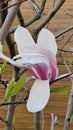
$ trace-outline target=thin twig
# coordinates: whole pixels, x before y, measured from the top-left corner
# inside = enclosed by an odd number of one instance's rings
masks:
[[[55,116],[53,115],[55,114],[51,113],[51,119],[52,117],[51,126],[51,130],[54,130],[55,126],[56,124],[57,126],[57,116]]]
[[[2,121],[6,124],[7,123],[1,116],[0,119]]]
[[[54,80],[49,83],[51,84],[58,81],[59,80],[66,78],[73,74],[72,72],[70,72],[59,76]]]
[[[59,33],[56,35],[55,36],[56,39],[67,32],[73,29],[73,25],[63,30]]]
[[[0,82],[0,83],[4,85],[5,88],[7,88],[7,84],[9,83],[8,80],[1,79]]]
[[[72,50],[68,51],[60,48],[57,49],[61,52],[72,53],[73,53],[73,51]]]
[[[38,36],[37,35],[42,28],[53,18],[56,13],[64,3],[66,1],[64,0],[59,0],[55,5],[54,7],[48,14],[45,18],[45,19],[42,20],[37,26],[33,28],[32,35],[34,39],[36,39],[34,38]]]
[[[20,0],[20,2],[18,2],[9,6],[6,7],[0,10],[0,13],[12,7],[20,4],[28,0]]]
[[[25,102],[28,98],[28,94],[23,100],[16,101],[3,103],[0,104],[0,108],[2,106],[11,105],[15,105],[27,103]]]
[[[70,124],[70,120],[73,113],[73,80],[71,76],[70,78],[72,85],[70,94],[67,108],[66,115],[65,119],[64,126],[63,130],[69,130]],[[70,73],[71,72],[70,68],[65,60],[61,54],[61,58],[64,63],[66,67],[68,72]]]
[[[66,46],[64,45],[68,45],[67,44],[70,40],[72,38],[73,34],[71,34],[71,35],[64,44],[61,48],[62,49]]]
[[[20,9],[19,9],[17,13],[17,16],[20,23],[20,25],[24,27],[25,25],[23,17]]]

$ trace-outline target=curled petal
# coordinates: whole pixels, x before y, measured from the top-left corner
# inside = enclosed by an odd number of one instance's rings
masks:
[[[23,59],[24,58],[17,60],[16,59],[16,63],[19,65],[20,63],[22,67],[23,65],[25,69],[25,65],[26,66],[28,70],[32,72],[32,73],[36,78],[43,79],[43,80],[48,79],[49,64],[48,60],[44,55],[35,53],[34,55],[34,53],[32,54],[28,53],[30,54],[25,54],[25,58]],[[20,56],[19,54],[17,57]]]
[[[19,59],[19,58],[22,58],[23,60],[26,60],[24,62],[30,62],[30,60],[32,60],[32,62],[36,62],[38,61],[41,62],[42,59],[44,59],[44,60],[48,58],[44,55],[37,52],[33,53],[28,51],[28,52],[24,52],[25,53],[19,54],[13,57],[14,60],[16,60],[18,58]],[[35,59],[33,60],[33,59]],[[24,58],[23,57],[24,57]],[[27,60],[27,61],[26,61]],[[29,61],[28,61],[29,60]]]
[[[30,91],[29,97],[27,103],[27,107],[28,111],[33,113],[43,110],[41,109],[45,109],[44,108],[48,102],[50,95],[50,89],[49,84],[49,80],[41,80],[37,79],[34,83]]]
[[[2,45],[0,43],[0,58],[7,61],[13,65],[15,66],[16,65],[15,61],[14,61],[6,56],[2,53]]]
[[[39,50],[39,54],[40,53],[44,55],[48,58],[49,63],[49,67],[50,71],[49,70],[50,78],[49,76],[50,81],[54,80],[57,76],[58,74],[58,70],[56,58],[54,54],[49,50],[49,51],[44,49],[40,49],[42,50]]]
[[[31,48],[33,48],[29,50],[29,48],[29,46],[27,50],[26,48],[27,51],[22,54],[20,54],[14,57],[14,59],[19,58],[20,55],[22,58],[23,59],[19,60],[20,63],[25,64],[26,63],[31,64],[31,69],[32,67],[33,73],[34,71],[36,75],[39,74],[40,75],[42,79],[46,79],[47,75],[47,73],[50,74],[50,81],[54,80],[58,74],[58,71],[56,58],[50,50],[49,51],[41,48],[37,46],[34,45],[30,47]],[[35,66],[32,65],[36,64],[35,65]],[[43,64],[38,64],[41,63]],[[37,77],[39,78],[38,75]],[[36,73],[37,72],[39,73]]]
[[[32,73],[36,78],[43,79],[48,79],[48,69],[49,63],[47,59],[44,55],[37,53],[33,54],[35,53],[31,54],[32,53],[25,53],[25,58],[23,59],[24,58],[17,60],[15,60],[15,61],[9,58],[2,53],[2,45],[0,45],[0,51],[1,49],[0,54],[0,58],[1,58],[7,61],[13,65],[17,67],[27,69],[32,72]],[[15,57],[19,58],[20,55],[18,55]]]
[[[44,63],[38,63],[40,64],[36,64],[32,65],[32,69],[35,75],[36,76],[38,76],[35,78],[38,78],[42,80],[47,80],[48,78],[49,68],[49,64],[48,66]]]

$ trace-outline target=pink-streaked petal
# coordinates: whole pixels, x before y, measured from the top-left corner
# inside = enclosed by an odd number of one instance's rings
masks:
[[[7,61],[13,65],[17,67],[27,69],[32,72],[32,73],[36,78],[43,79],[48,79],[48,70],[49,64],[48,60],[43,54],[37,53],[32,53],[34,54],[30,53],[25,53],[25,58],[23,59],[24,58],[15,61],[6,56],[2,53],[2,46],[0,43],[0,51],[1,49],[0,54],[0,58],[1,58]],[[20,58],[19,57],[21,54],[16,57]]]
[[[26,65],[27,66],[29,71],[31,71],[33,75],[37,78],[45,80],[46,79],[48,79],[49,63],[49,62],[47,58],[46,59],[46,55],[44,58],[44,55],[35,53],[36,54],[32,53],[34,54],[27,53],[29,54],[25,54],[25,58],[23,59],[24,58],[16,60],[17,65],[21,64],[19,65],[24,66],[24,69]]]
[[[58,69],[56,65],[55,67],[55,65],[51,63],[50,66],[50,81],[52,81],[56,78],[58,74]]]
[[[20,26],[19,25],[14,34],[14,38],[17,44],[18,49],[19,53],[24,53],[25,49],[25,45],[31,45],[35,44],[35,43],[31,35],[28,30]]]
[[[48,63],[48,67],[46,63],[38,63],[40,64],[36,64],[32,65],[33,73],[34,71],[35,76],[38,76],[36,77],[42,80],[47,80],[49,78],[48,75],[50,73],[49,69],[49,65]]]
[[[37,72],[38,72],[39,75],[43,75],[41,77],[42,79],[46,79],[47,74],[48,73],[49,74],[50,72],[50,78],[49,76],[50,80],[50,81],[54,80],[58,74],[58,71],[56,58],[54,54],[49,50],[50,51],[43,49],[42,49],[37,46],[34,45],[30,47],[34,49],[27,50],[25,54],[25,51],[24,54],[21,54],[14,57],[14,59],[17,58],[19,58],[20,55],[23,59],[22,59],[18,62],[24,63],[28,63],[33,64],[30,66],[32,66],[32,69],[36,74],[37,75],[36,71]],[[41,65],[38,64],[41,63],[45,66],[45,65],[49,66],[47,68],[49,69],[44,69],[47,67],[43,67],[43,69]],[[33,65],[34,64],[35,64],[35,68]],[[46,72],[47,70],[47,73],[45,73]],[[36,65],[37,64],[39,65]],[[43,71],[40,71],[41,70]]]
[[[47,105],[50,95],[50,89],[49,84],[49,80],[41,80],[37,79],[34,83],[30,91],[29,97],[27,103],[27,107],[28,111],[33,113],[43,110],[41,109],[45,109],[43,108]]]
[[[53,51],[52,52],[55,56],[57,52],[57,45],[54,35],[53,36],[52,32],[45,28],[43,28],[40,32],[38,36],[37,43],[38,45],[43,46],[41,47],[51,50],[49,51]]]
[[[58,71],[56,58],[54,54],[50,51],[42,49],[43,50],[39,50],[39,54],[40,53],[44,55],[48,58],[49,63],[50,75],[50,81],[55,79],[58,74]]]
[[[42,55],[43,54],[47,57],[49,61],[49,66],[50,70],[51,74],[50,72],[51,76],[50,74],[50,80],[54,80],[58,74],[58,70],[56,58],[53,54],[54,53],[50,53],[52,52],[45,50],[47,51],[42,51]]]

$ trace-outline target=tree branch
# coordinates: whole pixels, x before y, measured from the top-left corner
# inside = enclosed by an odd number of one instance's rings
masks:
[[[30,20],[25,21],[25,27],[29,26],[30,25],[41,17],[42,13],[43,13],[46,2],[46,0],[42,0],[40,8],[38,12],[36,13],[38,14],[36,14],[29,19]]]
[[[28,94],[24,99],[16,101],[12,101],[4,103],[2,103],[1,102],[0,107],[2,106],[11,105],[12,106],[13,105],[24,104],[27,99],[28,99]]]
[[[56,39],[65,33],[73,29],[73,25],[63,30],[55,36]]]
[[[70,94],[67,108],[65,120],[64,126],[63,130],[69,130],[70,125],[70,121],[73,111],[73,80],[71,76],[70,78],[72,85]],[[71,71],[68,65],[65,60],[62,56],[61,54],[61,58],[64,63],[66,67],[68,72],[71,73]]]
[[[2,121],[6,124],[7,123],[1,116],[0,119]]]
[[[20,23],[20,25],[24,27],[25,25],[25,23],[21,12],[20,9],[18,9],[17,16]]]
[[[0,42],[1,40],[3,44],[3,42],[6,38],[10,28],[15,17],[19,8],[20,4],[19,4],[15,6],[14,6],[11,8],[9,10],[6,18],[0,31]],[[11,4],[16,4],[16,2],[20,2],[20,0],[13,0],[13,3]],[[26,0],[24,0],[24,1],[25,1]]]
[[[35,27],[34,28],[32,32],[32,35],[35,40],[35,38],[36,36],[41,29],[49,22],[56,13],[58,11],[65,1],[66,0],[59,0],[54,7],[48,14],[44,20],[43,20]]]

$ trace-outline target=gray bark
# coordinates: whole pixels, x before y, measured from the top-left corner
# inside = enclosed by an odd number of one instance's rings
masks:
[[[55,5],[53,9],[49,12],[45,19],[42,20],[37,26],[33,28],[32,35],[35,40],[35,37],[37,37],[37,35],[42,28],[49,22],[60,8],[63,4],[64,4],[65,0],[59,0]]]
[[[3,42],[6,38],[10,28],[15,17],[17,13],[18,9],[20,5],[19,3],[18,5],[11,7],[8,12],[7,16],[4,22],[0,31],[0,41],[2,41],[2,44]],[[13,0],[13,4],[17,2],[20,2],[20,0]]]
[[[35,130],[41,130],[40,121],[40,112],[38,112],[34,114],[34,122]]]
[[[68,104],[66,115],[64,126],[64,130],[69,130],[70,124],[70,120],[73,113],[73,84],[72,82],[72,87],[69,99]]]

